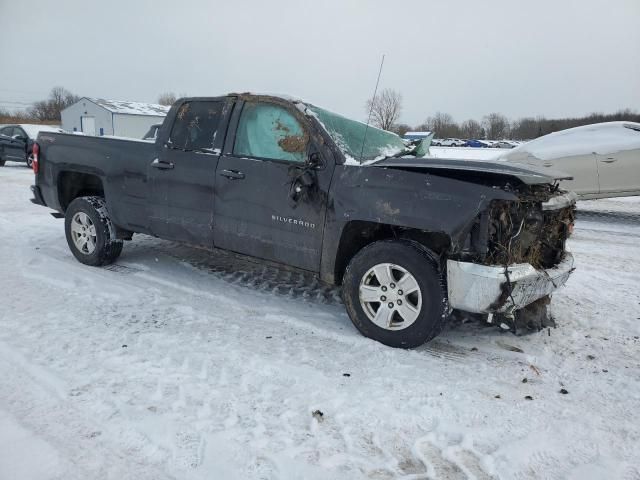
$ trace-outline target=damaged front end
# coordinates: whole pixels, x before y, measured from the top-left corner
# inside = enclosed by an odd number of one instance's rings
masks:
[[[502,318],[501,323],[505,323],[515,330],[525,325],[531,328],[540,328],[550,324],[546,307],[550,296],[556,289],[565,284],[574,267],[573,257],[566,249],[566,241],[573,229],[576,195],[572,192],[563,192],[551,185],[523,185],[516,190],[518,201],[496,200],[478,217],[470,233],[467,253],[458,259],[448,259],[447,264],[447,274],[449,303],[452,308],[478,314],[485,314],[490,322],[495,314]]]

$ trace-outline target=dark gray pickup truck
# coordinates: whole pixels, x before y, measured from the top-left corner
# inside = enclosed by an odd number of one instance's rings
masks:
[[[489,321],[514,321],[521,317],[541,321],[552,292],[564,284],[573,268],[573,258],[565,249],[565,242],[573,228],[575,196],[559,189],[558,181],[566,177],[507,163],[436,159],[423,156],[424,146],[407,144],[397,136],[298,100],[272,95],[232,94],[222,97],[181,99],[171,108],[154,143],[50,133],[39,134],[35,151],[33,202],[51,208],[64,215],[67,241],[72,252],[81,263],[98,266],[114,261],[135,232],[199,246],[224,249],[312,272],[326,283],[342,285],[344,302],[352,322],[363,334],[393,347],[415,347],[435,337],[455,310],[482,315]]]

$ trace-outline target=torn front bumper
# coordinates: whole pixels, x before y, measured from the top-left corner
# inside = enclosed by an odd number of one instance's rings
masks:
[[[553,268],[542,270],[538,270],[528,263],[511,265],[507,267],[501,266],[487,266],[479,264],[451,260],[447,260],[447,275],[449,304],[452,308],[474,313],[508,313],[522,308],[543,297],[547,296],[566,283],[570,274],[574,269],[574,258],[569,252],[565,252],[563,260]]]

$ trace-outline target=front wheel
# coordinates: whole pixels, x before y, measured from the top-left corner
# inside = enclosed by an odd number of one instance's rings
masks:
[[[343,294],[345,306],[353,323],[363,335],[389,346],[403,348],[411,348],[416,347],[432,339],[440,333],[448,315],[446,291],[444,278],[431,254],[422,245],[409,241],[388,240],[376,242],[367,246],[355,255],[346,270],[343,282]]]
[[[33,154],[29,154],[27,157],[26,163],[28,168],[32,169],[33,167],[33,162],[34,158]]]
[[[65,231],[67,242],[71,251],[78,261],[84,264],[94,266],[101,266],[111,263],[116,260],[121,253],[123,246],[123,241],[116,238],[115,228],[110,218],[104,198],[95,196],[75,198],[68,207],[65,213]]]

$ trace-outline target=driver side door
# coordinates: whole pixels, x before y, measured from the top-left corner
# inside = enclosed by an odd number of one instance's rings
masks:
[[[214,243],[218,247],[244,254],[312,271],[319,270],[327,197],[333,167],[311,138],[308,125],[302,115],[284,105],[259,101],[244,101],[236,105],[224,151],[218,163],[216,174],[214,229]],[[313,167],[308,164],[311,153],[321,166]],[[300,175],[306,175],[307,185],[301,186],[299,182]]]

